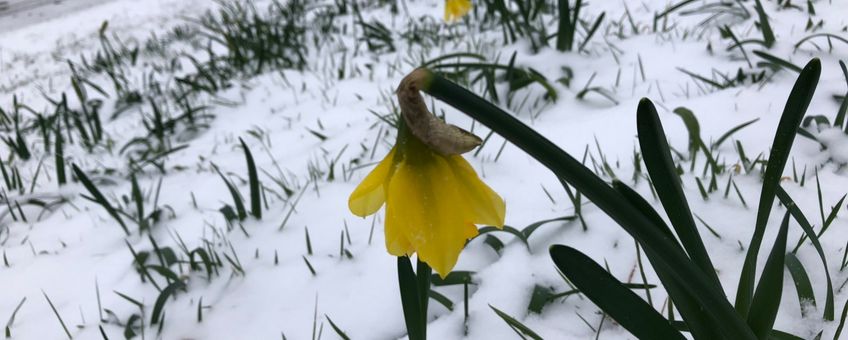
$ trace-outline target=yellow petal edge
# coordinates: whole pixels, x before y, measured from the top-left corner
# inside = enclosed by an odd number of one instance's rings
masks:
[[[351,212],[360,217],[365,217],[375,213],[381,208],[385,201],[385,187],[392,166],[396,148],[395,146],[387,155],[365,178],[350,195],[348,204]]]

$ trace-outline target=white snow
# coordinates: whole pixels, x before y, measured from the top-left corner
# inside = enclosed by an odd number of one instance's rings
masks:
[[[383,211],[374,218],[358,219],[347,210],[348,194],[392,146],[394,131],[371,112],[390,114],[393,90],[401,78],[423,61],[449,53],[471,51],[505,63],[517,51],[517,65],[533,67],[556,85],[558,102],[531,106],[543,91],[535,84],[519,92],[509,110],[579,160],[586,150],[595,161],[605,157],[619,177],[663,211],[644,179],[632,182],[636,106],[643,96],[656,102],[671,146],[686,154],[688,131],[672,109],[685,106],[697,115],[706,144],[739,124],[759,117],[757,122],[735,134],[713,153],[728,165],[742,163],[734,145],[738,139],[750,159],[767,155],[783,108],[797,73],[783,69],[764,85],[750,82],[718,91],[680,71],[679,67],[710,78],[713,69],[733,76],[740,67],[751,71],[738,49],[727,51],[730,40],[721,38],[715,23],[700,25],[707,15],[670,15],[668,32],[652,32],[653,14],[676,2],[654,0],[626,4],[640,32],[634,35],[621,1],[590,1],[582,13],[587,20],[605,12],[606,19],[583,53],[563,53],[549,47],[534,54],[526,41],[503,45],[500,27],[486,32],[458,30],[463,38],[429,49],[408,45],[398,36],[410,17],[441,22],[442,1],[409,1],[393,16],[387,6],[363,6],[364,20],[378,19],[393,31],[398,52],[372,53],[351,33],[358,29],[350,15],[335,19],[348,30],[322,51],[311,49],[306,70],[272,72],[233,81],[232,87],[204,100],[215,117],[198,135],[173,144],[189,146],[167,158],[164,175],[150,166],[139,178],[144,193],[159,198],[159,207],[168,207],[149,237],[180,254],[180,238],[190,250],[207,244],[222,256],[220,273],[207,280],[204,271],[190,272],[187,264],[179,265],[188,287],[166,303],[164,325],[147,325],[159,291],[137,273],[127,242],[137,251],[151,251],[150,239],[127,220],[133,235],[127,236],[102,207],[79,196],[89,194],[79,182],[58,188],[52,153],[45,153],[38,133],[32,133],[28,141],[35,156],[29,161],[14,160],[28,186],[42,158],[44,168],[32,194],[7,193],[14,201],[31,197],[68,200],[36,220],[41,208],[23,207],[29,221],[13,221],[7,212],[0,220],[0,247],[10,266],[0,265],[0,322],[5,322],[22,299],[26,299],[10,328],[12,339],[61,339],[67,337],[42,292],[50,298],[75,339],[100,339],[99,325],[111,340],[123,338],[124,324],[139,309],[116,292],[144,303],[144,338],[170,339],[280,339],[310,339],[319,327],[323,338],[337,338],[328,318],[353,339],[398,339],[406,335],[397,284],[396,261],[383,246]],[[469,243],[455,269],[475,272],[468,299],[469,321],[465,330],[462,286],[435,287],[455,304],[452,312],[431,299],[429,333],[431,339],[514,339],[518,336],[489,307],[499,308],[548,339],[588,339],[597,334],[582,319],[596,328],[603,316],[588,299],[574,296],[548,304],[540,315],[526,311],[535,284],[561,292],[569,289],[546,253],[550,244],[566,244],[585,252],[623,282],[640,282],[633,239],[600,210],[584,200],[583,212],[588,232],[577,221],[544,225],[529,239],[530,251],[510,234],[494,233],[506,246],[499,255],[479,238]],[[91,57],[99,47],[98,29],[108,19],[108,34],[127,42],[142,42],[154,32],[159,36],[218,5],[200,0],[113,0],[43,21],[9,27],[0,22],[0,107],[9,112],[14,97],[39,112],[53,109],[40,93],[55,97],[65,91],[77,107],[66,61]],[[479,173],[507,202],[506,224],[520,228],[536,221],[573,214],[574,208],[554,175],[523,152],[493,135],[477,154],[465,155]],[[695,180],[703,166],[702,154],[694,172],[686,172],[682,180],[692,209],[722,236],[717,238],[698,225],[729,299],[734,298],[746,247],[752,234],[761,182],[758,172],[733,174],[747,208],[732,190],[724,197],[727,174],[718,179],[719,190],[703,201]],[[835,127],[812,131],[823,145],[798,136],[782,184],[818,230],[822,225],[815,176],[819,176],[824,214],[848,191],[848,137]],[[811,277],[819,307],[803,318],[791,277],[787,274],[776,328],[810,339],[822,327],[825,340],[833,337],[847,294],[840,289],[848,274],[839,268],[848,238],[845,205],[822,241],[836,290],[837,322],[819,322],[825,294],[825,274],[814,248],[807,241],[797,253]],[[806,35],[807,9],[780,9],[776,2],[764,1],[779,43],[768,52],[802,66],[813,57],[822,58],[822,78],[807,114],[834,118],[840,104],[831,97],[848,92],[838,61],[848,56],[848,45],[834,40],[832,50],[823,39],[797,48],[793,45]],[[102,116],[112,148],[99,147],[91,154],[78,145],[68,146],[66,156],[91,176],[114,205],[130,194],[129,167],[119,149],[133,138],[145,134],[138,111],[151,112],[147,101],[110,121],[115,96],[104,100]],[[236,185],[249,203],[246,166],[238,137],[251,148],[264,186],[282,192],[270,177],[283,178],[296,192],[288,201],[267,191],[268,206],[261,220],[250,218],[230,229],[218,209],[233,202],[228,189],[210,164],[215,163]],[[814,22],[825,21],[821,30],[845,37],[847,3],[815,1]],[[743,2],[752,18],[720,18],[742,39],[759,37],[752,2]],[[785,209],[779,206],[772,212],[759,263],[762,268]],[[434,112],[445,113],[448,122],[472,130],[471,119],[436,101]],[[607,318],[599,336],[603,339],[633,338],[628,332]],[[617,104],[593,92],[578,100],[577,94],[589,82],[612,93]],[[662,311],[667,296],[660,288],[652,290],[653,306]],[[564,66],[575,72],[569,88],[557,82]],[[788,244],[794,246],[802,232],[793,221]],[[204,59],[206,52],[182,45],[183,50]],[[106,76],[92,79],[114,94]],[[805,168],[805,186],[793,181],[793,163],[800,179]],[[339,256],[340,234],[346,248],[354,257]],[[472,131],[484,138],[489,131],[476,124]],[[648,282],[660,283],[653,270],[647,269]],[[131,76],[134,85],[143,82],[143,71]],[[101,309],[117,315],[100,322]],[[11,150],[3,144],[1,154],[5,162]],[[344,79],[338,79],[339,64],[347,69]],[[152,70],[143,58],[137,70]],[[241,275],[223,255],[241,265]],[[185,59],[182,74],[194,71]],[[313,254],[307,255],[307,228]],[[312,275],[303,258],[307,259],[318,275]],[[196,318],[202,298],[202,323]],[[332,166],[335,180],[327,180]],[[161,286],[166,280],[153,274]]]

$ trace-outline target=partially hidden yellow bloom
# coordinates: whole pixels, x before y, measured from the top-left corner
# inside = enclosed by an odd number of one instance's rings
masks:
[[[449,22],[459,19],[468,13],[472,7],[472,0],[445,0],[445,10],[444,19]]]
[[[408,256],[417,252],[419,259],[425,262],[444,278],[453,268],[466,242],[478,234],[476,224],[504,227],[505,203],[501,197],[480,180],[475,171],[461,155],[446,156],[433,151],[401,124],[397,143],[387,155],[356,188],[349,198],[349,208],[353,214],[364,217],[375,213],[386,203],[385,240],[388,253],[397,256]]]

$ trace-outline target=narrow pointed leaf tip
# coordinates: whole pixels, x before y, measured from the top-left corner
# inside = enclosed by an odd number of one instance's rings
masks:
[[[776,131],[763,180],[754,233],[750,242],[742,270],[738,287],[735,306],[740,315],[746,318],[751,307],[754,291],[755,272],[757,263],[757,258],[766,229],[766,225],[778,190],[779,182],[788,159],[796,134],[814,94],[821,74],[821,63],[818,58],[814,58],[806,65],[797,79],[791,91]]]
[[[717,288],[721,290],[721,284],[716,274],[711,260],[701,239],[682,188],[680,179],[675,169],[667,139],[655,108],[652,102],[645,97],[640,101],[637,111],[637,127],[639,143],[647,170],[665,211],[683,246],[694,263],[711,279]]]
[[[674,329],[667,320],[643,300],[587,256],[573,248],[561,245],[554,245],[549,249],[550,255],[558,269],[587,297],[610,316],[639,339],[685,339],[681,333]]]

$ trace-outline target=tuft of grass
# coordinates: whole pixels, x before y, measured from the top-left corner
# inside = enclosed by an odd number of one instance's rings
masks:
[[[303,69],[306,65],[307,46],[306,41],[306,2],[302,0],[288,1],[283,2],[276,0],[269,3],[265,11],[258,10],[254,2],[249,1],[219,1],[217,12],[209,11],[193,22],[200,27],[202,34],[209,38],[212,44],[224,48],[227,53],[212,60],[223,65],[210,64],[210,66],[221,66],[246,75],[257,75],[269,70],[290,69]]]
[[[94,184],[76,164],[72,164],[72,169],[76,178],[79,180],[92,196],[92,198],[84,196],[83,197],[102,206],[109,214],[112,217],[117,221],[128,237],[130,235],[130,231],[117,211],[109,202]]]

